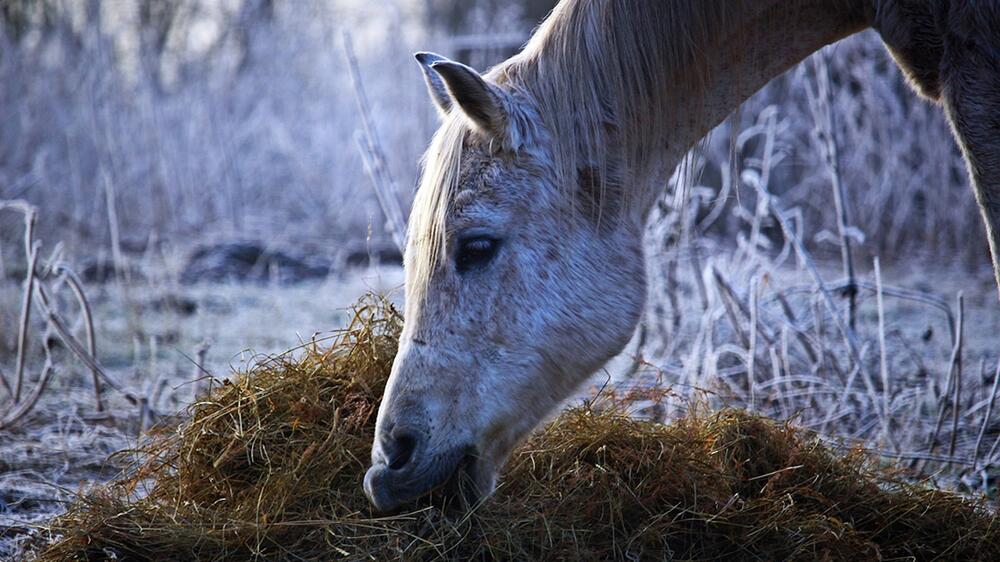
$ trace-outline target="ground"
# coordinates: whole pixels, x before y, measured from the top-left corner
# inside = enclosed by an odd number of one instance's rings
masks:
[[[153,398],[154,408],[163,413],[180,412],[208,382],[207,372],[217,380],[243,369],[258,355],[286,351],[345,324],[345,309],[366,291],[387,292],[395,301],[401,301],[402,271],[392,266],[351,271],[323,282],[286,286],[250,285],[213,285],[161,287],[134,286],[125,293],[113,283],[87,287],[95,308],[99,357],[112,373],[130,388]],[[13,429],[4,430],[0,442],[0,557],[13,555],[19,539],[82,487],[112,478],[122,464],[108,459],[110,454],[135,445],[140,425],[139,410],[112,393],[107,393],[108,410],[101,414],[94,409],[88,374],[76,363],[67,359],[66,369],[58,374],[33,413]],[[929,292],[951,301],[959,290],[966,298],[966,338],[964,354],[970,364],[978,364],[980,356],[995,361],[995,335],[1000,332],[1000,314],[992,279],[981,272],[930,272],[897,266],[882,273],[886,284]],[[889,298],[885,299],[888,331],[901,330],[927,345],[912,352],[918,360],[923,357],[931,367],[947,361],[948,339],[940,313]],[[875,307],[861,306],[858,323],[869,326],[877,322]],[[612,375],[628,370],[628,356],[611,363]],[[810,283],[803,272],[789,271],[782,284],[797,277],[806,287]],[[208,342],[204,365],[197,367],[198,348]],[[597,386],[604,375],[594,378]]]

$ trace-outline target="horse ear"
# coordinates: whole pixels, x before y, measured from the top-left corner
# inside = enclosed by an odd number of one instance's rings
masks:
[[[419,52],[414,55],[421,68],[426,83],[430,94],[435,105],[442,115],[446,115],[452,107],[452,100],[449,94],[446,86],[440,75],[430,67],[435,63],[449,60],[432,52]]]
[[[481,129],[498,136],[505,136],[507,127],[507,116],[502,98],[503,94],[487,82],[473,69],[463,64],[448,60],[441,60],[431,63],[430,68],[437,73],[444,83],[450,97],[470,120],[474,124]]]

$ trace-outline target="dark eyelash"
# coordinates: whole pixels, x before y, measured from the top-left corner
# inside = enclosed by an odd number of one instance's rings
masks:
[[[499,247],[499,240],[495,238],[487,236],[474,236],[459,240],[455,256],[455,260],[456,270],[460,273],[464,273],[471,270],[484,267],[493,260]]]

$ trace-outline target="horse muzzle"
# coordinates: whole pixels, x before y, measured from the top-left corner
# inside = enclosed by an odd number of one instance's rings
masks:
[[[477,499],[483,495],[477,484],[477,464],[473,446],[456,447],[444,452],[436,451],[427,446],[427,440],[415,433],[403,430],[388,432],[385,438],[377,438],[372,454],[372,465],[364,475],[364,492],[378,512],[389,512],[439,489],[444,490],[446,496],[460,496],[467,501]]]

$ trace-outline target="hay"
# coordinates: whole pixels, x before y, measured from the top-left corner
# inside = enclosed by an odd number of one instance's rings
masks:
[[[426,500],[409,512],[382,518],[371,512],[361,492],[377,407],[399,335],[402,317],[386,302],[371,297],[357,306],[353,323],[325,349],[310,344],[296,361],[286,356],[271,359],[192,406],[189,419],[174,432],[155,436],[137,452],[134,467],[109,486],[88,492],[50,525],[52,541],[35,551],[39,560],[333,560],[471,560],[853,559],[1000,559],[1000,519],[983,504],[905,480],[883,470],[861,452],[836,453],[799,430],[739,411],[689,416],[666,425],[629,418],[620,407],[585,406],[567,411],[522,446],[512,458],[496,494],[468,516]]]

